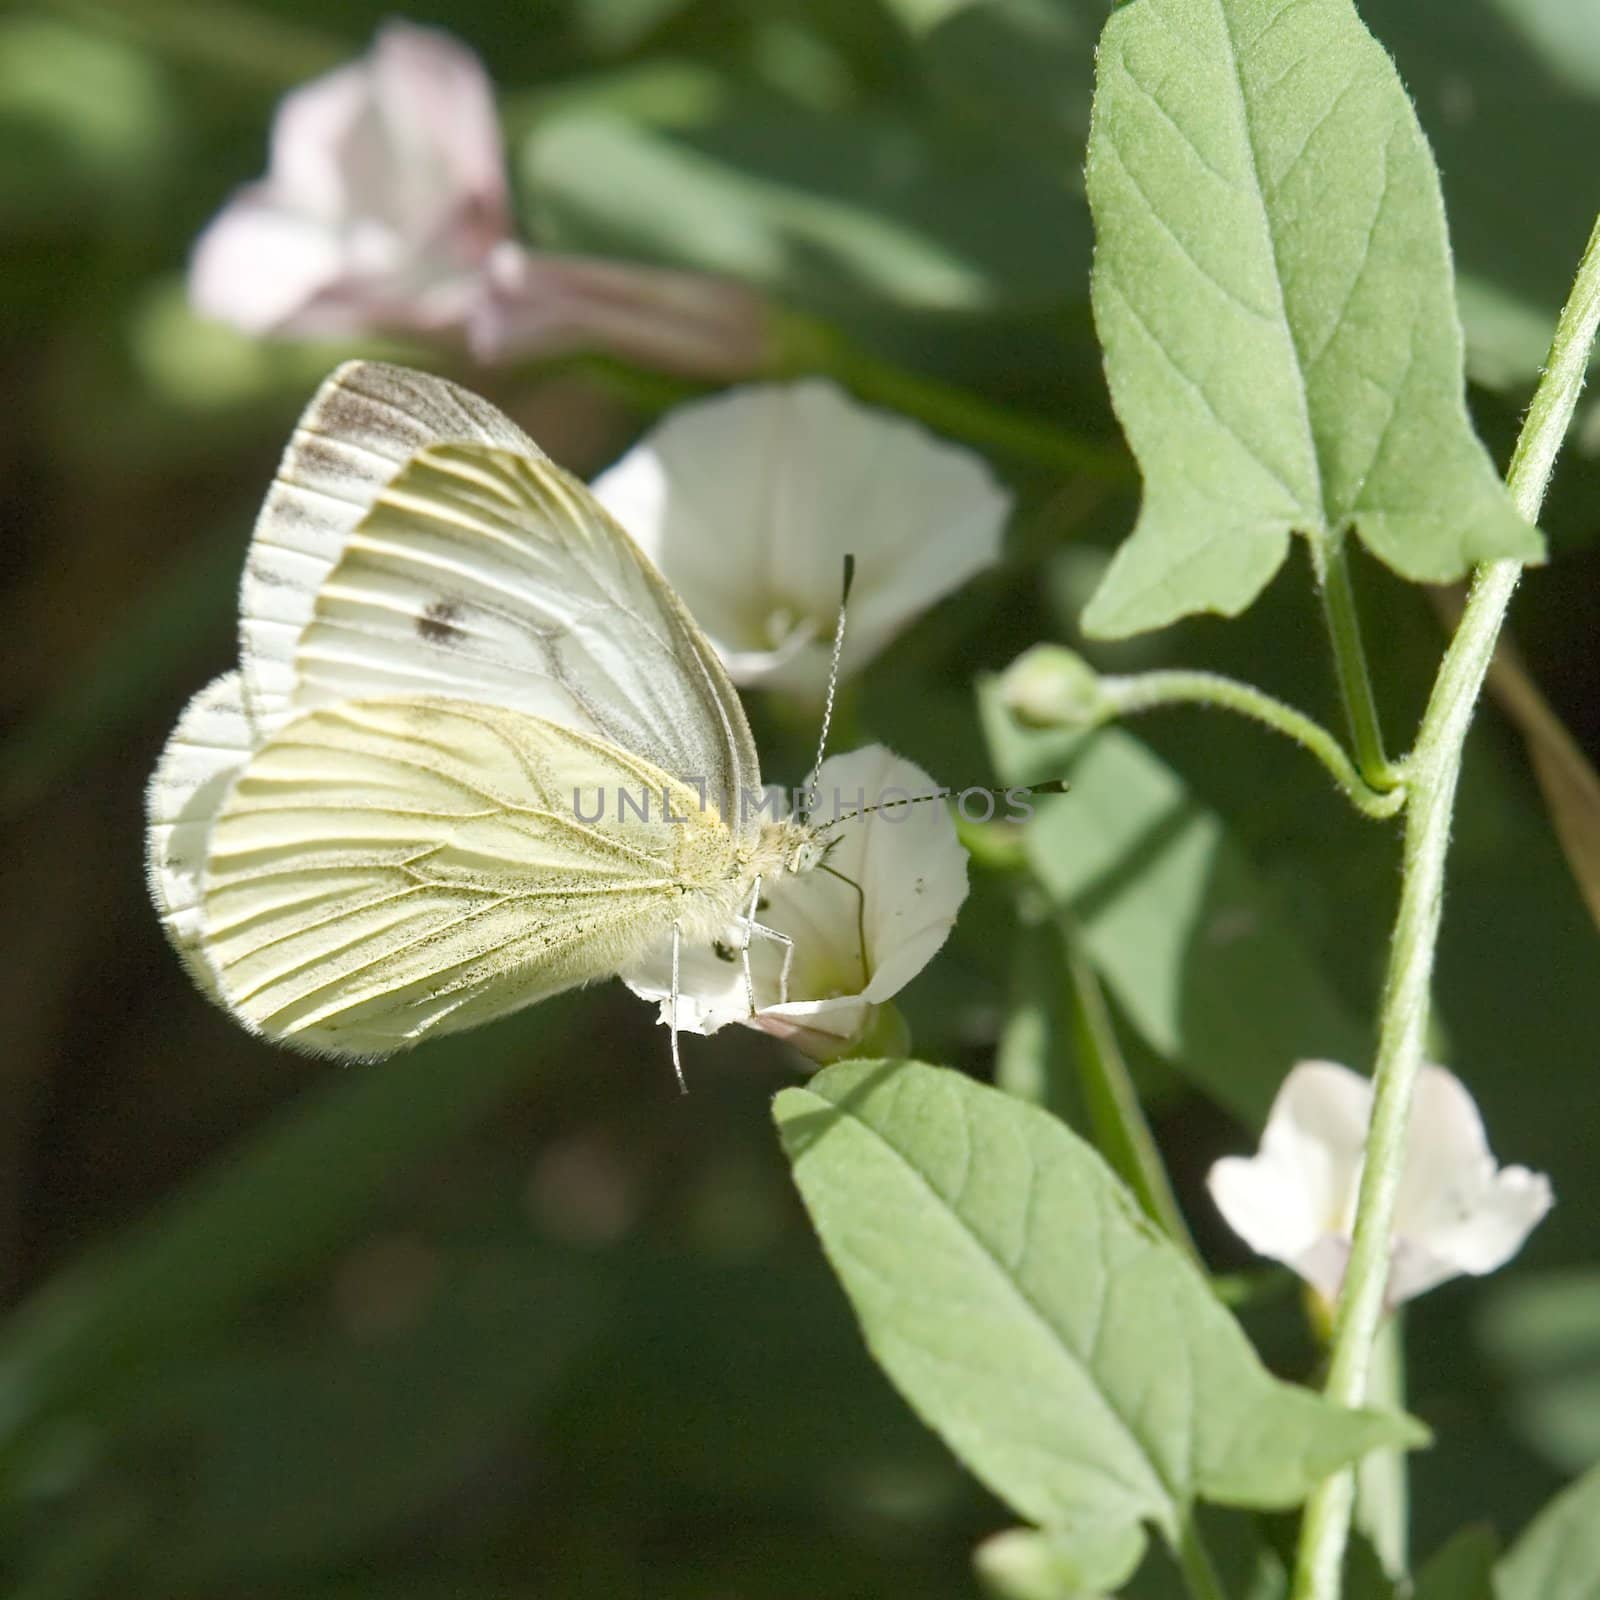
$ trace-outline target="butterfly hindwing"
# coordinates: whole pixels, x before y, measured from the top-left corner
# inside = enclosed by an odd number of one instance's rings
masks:
[[[215,978],[202,952],[202,885],[211,823],[238,769],[247,761],[255,737],[245,710],[240,674],[235,670],[216,679],[190,699],[168,741],[147,789],[147,879],[164,929],[193,978],[216,999]]]
[[[211,829],[204,896],[204,949],[228,1006],[252,1025],[311,1050],[382,1055],[431,1032],[454,1031],[620,969],[669,929],[691,896],[713,891],[730,868],[733,837],[695,795],[630,753],[508,708],[445,699],[392,697],[345,702],[299,715],[255,750]],[[665,786],[680,822],[666,821],[659,801]]]

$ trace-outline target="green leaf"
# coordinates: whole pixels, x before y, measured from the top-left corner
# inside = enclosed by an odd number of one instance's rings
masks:
[[[1491,556],[1539,557],[1543,541],[1514,511],[1465,414],[1462,349],[1437,172],[1395,68],[1345,0],[1135,0],[1112,16],[1102,36],[1086,177],[1096,230],[1093,300],[1114,402],[1147,480],[1140,518],[1085,613],[1086,630],[1108,638],[1146,630],[1201,610],[1233,615],[1248,606],[1284,561],[1292,532],[1304,534],[1318,556],[1350,528],[1379,559],[1412,581],[1451,581]]]
[[[996,1047],[994,1078],[997,1087],[1021,1099],[1045,1107],[1071,1125],[1083,1127],[1086,1114],[1076,1080],[1069,1045],[1070,1022],[1063,979],[1064,946],[1054,923],[1034,920],[1019,914],[1010,963],[1010,996]]]
[[[1498,1600],[1591,1600],[1600,1589],[1600,1468],[1595,1468],[1564,1490],[1527,1527],[1494,1572],[1494,1592]]]
[[[1413,1590],[1413,1600],[1493,1600],[1493,1570],[1499,1547],[1493,1529],[1482,1525],[1470,1525],[1459,1530],[1433,1554],[1417,1573]]]
[[[1240,1506],[1285,1507],[1298,1503],[1320,1479],[1378,1446],[1422,1441],[1422,1429],[1405,1417],[1346,1411],[1271,1377],[1202,1277],[1150,1223],[1094,1151],[1048,1114],[954,1072],[910,1062],[845,1062],[778,1096],[774,1112],[805,1203],[875,1355],[909,1402],[983,1482],[1032,1523],[1124,1529],[1149,1521],[1174,1541],[1196,1496]]]
[[[1030,867],[1058,910],[1070,918],[1086,956],[1144,1041],[1224,1106],[1259,1126],[1290,1064],[1311,1056],[1358,1062],[1366,1057],[1367,1038],[1316,964],[1289,915],[1275,903],[1220,817],[1198,801],[1180,776],[1133,736],[1112,728],[1089,735],[1027,732],[1006,716],[992,683],[982,691],[981,702],[995,764],[1007,783],[1066,776],[1072,786],[1066,795],[1039,800],[1024,837]]]

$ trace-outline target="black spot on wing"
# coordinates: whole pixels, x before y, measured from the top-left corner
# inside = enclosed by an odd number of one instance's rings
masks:
[[[418,635],[428,642],[444,646],[453,645],[464,637],[464,631],[457,623],[464,609],[458,600],[440,599],[430,603],[417,618],[415,625]]]

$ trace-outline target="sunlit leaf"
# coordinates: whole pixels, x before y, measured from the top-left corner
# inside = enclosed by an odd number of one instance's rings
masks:
[[[906,1062],[846,1062],[777,1097],[776,1114],[802,1196],[876,1357],[912,1405],[974,1472],[1019,1513],[1041,1526],[1095,1524],[1107,1532],[1148,1522],[1174,1539],[1196,1497],[1259,1508],[1293,1506],[1324,1476],[1380,1444],[1419,1443],[1423,1433],[1407,1418],[1343,1410],[1269,1376],[1200,1273],[1155,1229],[1094,1151],[1048,1114],[954,1072]]]
[[[1437,174],[1395,68],[1345,0],[1136,0],[1113,15],[1102,38],[1087,174],[1096,231],[1094,302],[1114,401],[1146,478],[1141,518],[1084,615],[1090,633],[1120,637],[1205,609],[1234,615],[1250,603],[1282,564],[1296,531],[1320,552],[1351,529],[1378,558],[1411,580],[1449,581],[1489,556],[1538,557],[1541,539],[1515,513],[1464,412],[1462,350]]]

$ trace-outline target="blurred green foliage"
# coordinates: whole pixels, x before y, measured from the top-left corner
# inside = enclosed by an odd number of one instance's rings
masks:
[[[252,1041],[197,997],[163,943],[142,889],[141,785],[182,700],[232,658],[233,586],[255,508],[297,409],[345,348],[256,345],[191,318],[180,285],[188,244],[231,189],[261,171],[273,104],[296,81],[361,52],[389,5],[67,0],[0,13],[0,339],[9,412],[0,440],[6,519],[0,787],[9,845],[0,982],[0,1281],[16,1310],[0,1334],[0,1574],[16,1596],[281,1596],[354,1600],[544,1596],[971,1596],[970,1548],[1009,1521],[904,1410],[869,1361],[792,1192],[767,1109],[796,1064],[757,1036],[690,1042],[691,1096],[679,1099],[650,1013],[614,986],[376,1068],[328,1068]],[[518,202],[536,241],[730,271],[844,328],[874,354],[1043,417],[1085,444],[1116,441],[1087,313],[1088,220],[1080,180],[1093,42],[1109,5],[1083,0],[556,0],[520,7],[466,0],[410,8],[476,46],[500,84]],[[1439,1441],[1411,1466],[1423,1555],[1466,1521],[1494,1521],[1505,1540],[1600,1444],[1584,1420],[1600,1369],[1591,1223],[1600,1190],[1585,1117],[1600,1010],[1595,932],[1569,879],[1513,734],[1487,709],[1474,730],[1458,820],[1438,991],[1438,1048],[1478,1096],[1500,1155],[1552,1173],[1560,1203],[1515,1270],[1428,1297],[1408,1319],[1411,1406]],[[1218,1266],[1243,1264],[1206,1203],[1200,1177],[1270,1090],[1270,1049],[1336,1049],[1372,1013],[1397,875],[1393,833],[1353,817],[1304,758],[1244,725],[1180,714],[1137,727],[1154,793],[1180,793],[1214,847],[1175,885],[1133,860],[1118,892],[1204,896],[1213,859],[1247,890],[1256,927],[1293,927],[1297,955],[1241,965],[1206,1012],[1150,1008],[1195,975],[1181,947],[1155,969],[1131,913],[1104,963],[1117,1024],[1200,1245]],[[1595,204],[1589,159],[1600,127],[1600,26],[1582,9],[1529,0],[1372,0],[1366,19],[1397,55],[1443,168],[1482,430],[1502,460]],[[989,761],[972,686],[1040,637],[1068,641],[1106,670],[1175,661],[1251,678],[1332,721],[1336,703],[1304,568],[1293,561],[1241,622],[1196,621],[1116,647],[1083,643],[1076,616],[1134,511],[1134,495],[1006,463],[1021,502],[1007,562],[931,612],[845,696],[840,745],[879,736],[951,783],[984,781]],[[1533,671],[1592,754],[1600,744],[1600,690],[1592,671],[1600,430],[1577,428],[1546,521],[1557,559],[1527,580],[1514,622]],[[918,1055],[987,1074],[1038,992],[1013,981],[1016,885],[986,869],[939,963],[901,997]],[[575,372],[461,371],[576,471],[603,466],[647,419]],[[1390,740],[1404,744],[1441,646],[1426,600],[1365,561],[1356,570]],[[815,728],[781,707],[752,703],[766,771],[798,780]],[[1303,1378],[1311,1356],[1288,1304],[1245,1313],[1275,1366]],[[1070,795],[1053,803],[1091,868],[1104,840]]]

